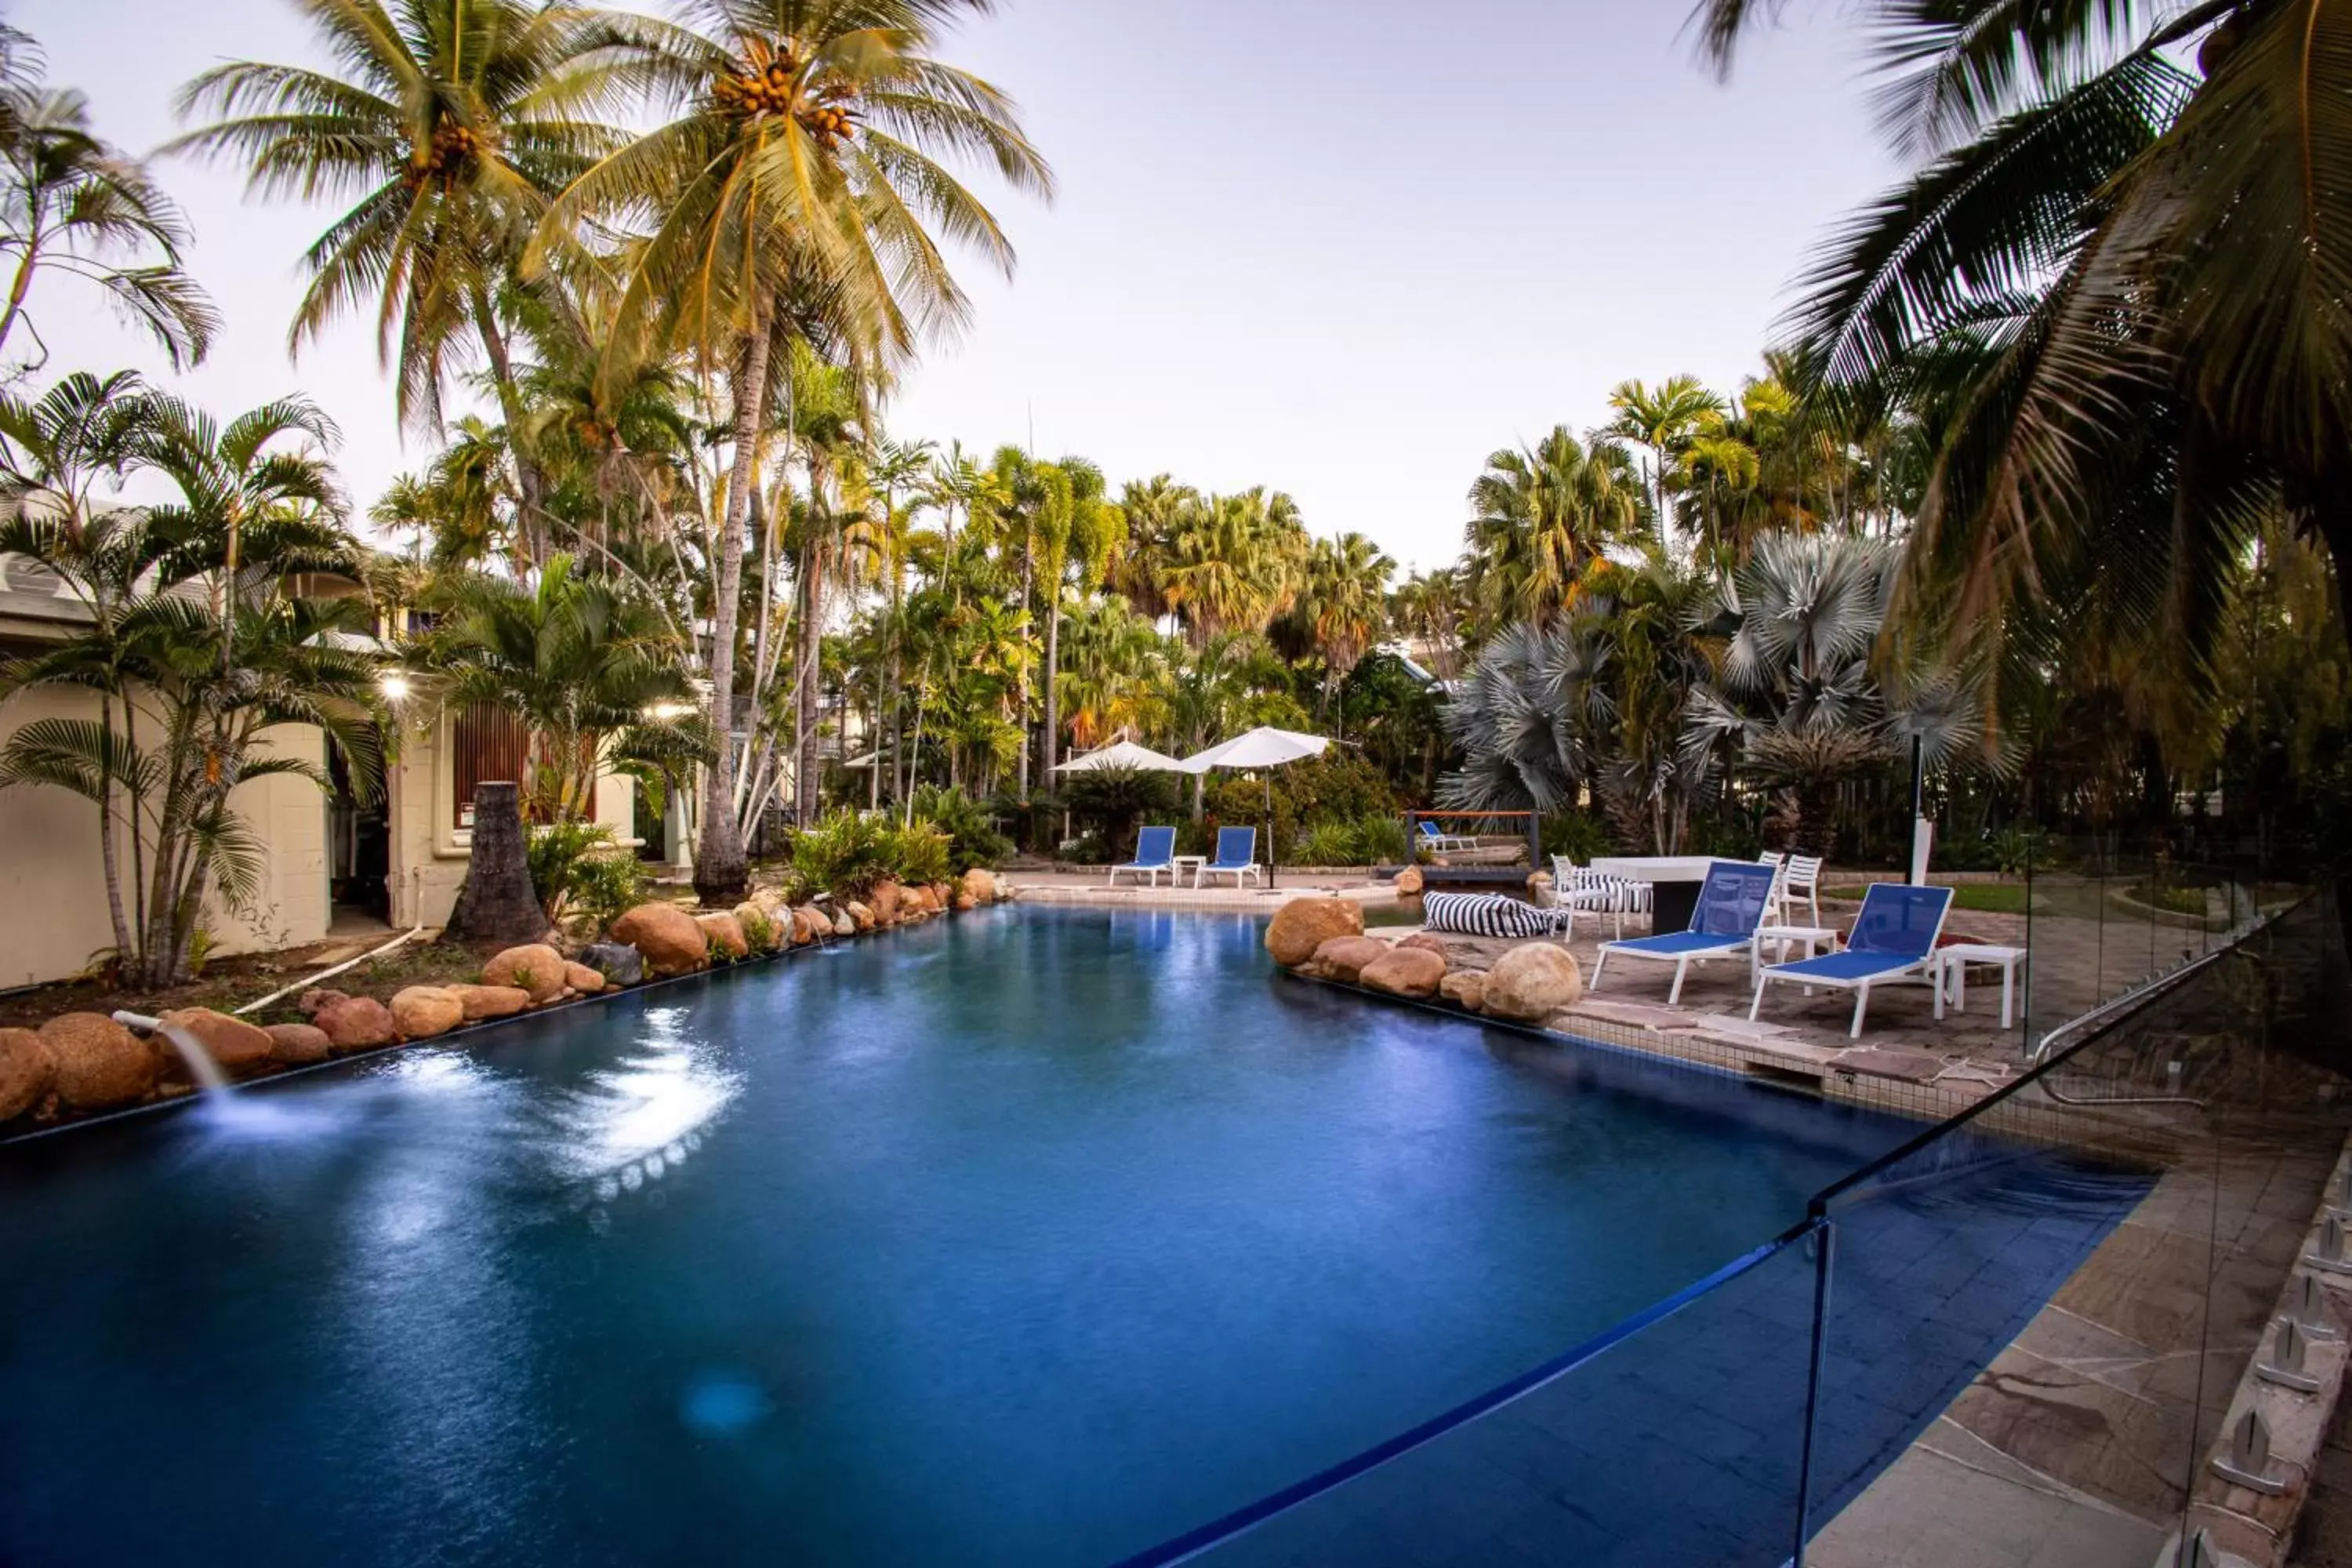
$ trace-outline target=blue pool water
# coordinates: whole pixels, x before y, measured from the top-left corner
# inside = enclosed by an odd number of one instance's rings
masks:
[[[174,1111],[0,1150],[0,1563],[478,1563],[1098,1564],[1139,1552],[1382,1439],[1585,1339],[1787,1227],[1813,1189],[1909,1136],[1916,1125],[1612,1053],[1548,1046],[1276,976],[1252,922],[1223,916],[1016,910],[977,915],[243,1090],[234,1115]],[[1842,1426],[1856,1486],[2021,1322],[2143,1189],[2138,1177],[2004,1165],[2035,1246],[1970,1231],[1983,1205],[1909,1207],[1887,1256],[1969,1257],[1970,1316],[1938,1365]],[[1780,1303],[1705,1347],[1726,1369],[1680,1395],[1698,1402],[1802,1347]],[[1643,1488],[1706,1488],[1721,1460],[1686,1445],[1644,1467]],[[1407,1510],[1437,1533],[1436,1491]]]

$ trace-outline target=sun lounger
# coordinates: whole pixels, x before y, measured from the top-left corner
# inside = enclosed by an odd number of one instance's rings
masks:
[[[1140,830],[1136,858],[1130,862],[1110,867],[1108,886],[1115,886],[1118,877],[1123,873],[1147,876],[1151,886],[1156,886],[1158,875],[1163,871],[1170,875],[1172,886],[1175,877],[1174,853],[1177,830],[1172,826],[1146,826]]]
[[[1951,889],[1876,883],[1870,886],[1846,948],[1842,952],[1759,969],[1748,1017],[1756,1019],[1767,984],[1773,981],[1853,990],[1857,994],[1849,1037],[1859,1037],[1873,986],[1893,984],[1941,984],[1942,975],[1935,959],[1937,944],[1953,897]]]
[[[1769,903],[1776,872],[1762,864],[1719,862],[1710,868],[1700,892],[1689,930],[1601,943],[1590,985],[1595,990],[1609,957],[1619,956],[1672,963],[1675,966],[1668,1004],[1676,1004],[1690,965],[1712,959],[1740,956],[1755,963],[1755,934]]]

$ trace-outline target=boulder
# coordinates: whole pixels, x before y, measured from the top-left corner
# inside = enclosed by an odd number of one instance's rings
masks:
[[[593,966],[577,963],[567,963],[564,967],[564,976],[567,989],[580,994],[595,994],[605,989],[607,983],[604,975]]]
[[[858,928],[849,911],[844,910],[835,915],[833,920],[833,933],[837,936],[845,938],[856,935]]]
[[[279,1066],[291,1067],[310,1065],[328,1059],[332,1055],[332,1043],[324,1031],[310,1024],[281,1023],[265,1026],[272,1043],[272,1060]]]
[[[872,907],[860,900],[850,900],[845,906],[845,913],[853,922],[857,931],[872,931],[877,922],[876,913]]]
[[[38,1032],[55,1058],[54,1087],[59,1101],[68,1109],[88,1112],[133,1104],[146,1098],[160,1079],[162,1062],[153,1050],[107,1015],[78,1011],[49,1019]]]
[[[1439,994],[1444,999],[1453,1002],[1469,1011],[1482,1011],[1486,981],[1485,973],[1476,972],[1451,972],[1443,976],[1439,987]]]
[[[610,985],[624,987],[640,984],[645,976],[644,960],[638,950],[631,944],[614,942],[592,944],[581,951],[583,965],[592,968]]]
[[[1265,934],[1265,944],[1276,963],[1294,968],[1313,957],[1319,945],[1336,937],[1363,934],[1362,907],[1354,900],[1332,898],[1309,898],[1290,900],[1277,909]]]
[[[47,1042],[33,1029],[0,1028],[0,1124],[30,1112],[46,1100],[54,1089],[58,1067],[57,1057]]]
[[[1400,872],[1395,880],[1394,887],[1400,900],[1416,898],[1423,893],[1425,884],[1424,874],[1418,866],[1408,866]]]
[[[960,912],[971,910],[978,907],[977,900],[969,892],[959,892],[954,896],[953,908]]]
[[[869,903],[876,923],[885,925],[892,923],[898,916],[907,897],[907,890],[895,881],[885,879],[877,883],[869,897]]]
[[[391,999],[390,1009],[402,1035],[410,1039],[422,1039],[447,1033],[464,1022],[467,1016],[464,1003],[447,989],[419,985],[404,988]]]
[[[631,909],[611,926],[612,942],[632,945],[639,952],[646,972],[656,978],[689,973],[708,967],[707,936],[692,916],[671,903],[646,903]]]
[[[748,901],[773,921],[789,906],[789,899],[784,888],[775,885],[770,885],[753,889]]]
[[[256,1025],[205,1007],[177,1009],[162,1015],[159,1023],[179,1029],[195,1040],[224,1073],[232,1078],[248,1077],[266,1070],[271,1063],[272,1041],[265,1029]]]
[[[943,881],[930,886],[931,904],[935,910],[944,912],[952,906],[960,889],[954,883]]]
[[[506,949],[494,957],[483,967],[482,984],[487,986],[520,989],[528,992],[534,1005],[553,1000],[563,988],[564,959],[554,948],[541,944],[528,944]]]
[[[1366,966],[1392,952],[1388,943],[1371,937],[1357,935],[1336,937],[1319,944],[1311,958],[1328,977],[1354,983]]]
[[[1449,958],[1449,951],[1443,938],[1425,931],[1412,934],[1399,941],[1396,944],[1400,949],[1416,949],[1428,952],[1444,960]]]
[[[441,989],[458,1004],[466,1022],[515,1016],[530,1005],[530,994],[518,988],[465,984],[454,984]]]
[[[311,988],[302,993],[296,1004],[298,1009],[306,1015],[314,1014],[321,1008],[332,1003],[350,1000],[349,994],[331,988]]]
[[[1483,997],[1483,1010],[1495,1016],[1538,1023],[1555,1011],[1576,1004],[1584,993],[1580,966],[1565,948],[1544,942],[1528,942],[1507,950],[1487,973]]]
[[[1445,959],[1424,949],[1399,946],[1362,967],[1357,982],[1367,989],[1415,999],[1434,997],[1446,973]]]
[[[750,947],[745,932],[734,915],[728,911],[709,911],[693,917],[696,924],[705,933],[707,944],[730,958],[740,959],[749,956]]]
[[[993,873],[982,868],[975,867],[966,870],[961,879],[961,890],[972,899],[976,905],[987,905],[996,900],[999,892]]]
[[[397,1043],[401,1037],[396,1020],[386,1005],[370,997],[349,997],[324,1006],[312,1016],[311,1023],[325,1034],[337,1053],[345,1053],[381,1047]]]
[[[739,928],[742,931],[750,949],[754,954],[773,952],[782,941],[776,921],[754,902],[747,901],[737,906],[732,913]]]

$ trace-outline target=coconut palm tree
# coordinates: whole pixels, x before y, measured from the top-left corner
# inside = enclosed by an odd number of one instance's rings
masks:
[[[512,439],[524,438],[524,407],[499,300],[548,200],[619,141],[599,116],[619,107],[651,35],[651,26],[589,5],[517,0],[295,0],[340,73],[248,60],[227,63],[198,75],[179,95],[182,115],[214,117],[164,149],[245,164],[251,192],[269,198],[352,202],[304,255],[310,279],[289,333],[298,351],[346,312],[373,313],[381,359],[394,372],[402,422],[436,429],[450,378],[478,347]],[[538,529],[542,479],[527,452],[519,465],[527,529]]]
[[[191,236],[181,213],[142,164],[97,137],[90,130],[87,101],[79,92],[41,89],[30,78],[19,43],[0,72],[0,268],[10,268],[5,306],[0,308],[0,353],[19,326],[38,342],[28,302],[39,275],[76,277],[91,285],[154,339],[175,371],[203,361],[220,321],[207,296],[183,269],[181,252]],[[30,362],[35,368],[47,356],[45,347]]]
[[[1062,717],[1060,708],[1061,636],[1068,592],[1074,588],[1083,599],[1097,587],[1124,535],[1124,517],[1118,507],[1108,500],[1101,469],[1083,458],[1067,458],[1051,466],[1045,480],[1049,500],[1040,513],[1041,579],[1045,585],[1045,636],[1043,668],[1044,729],[1040,775],[1050,782],[1058,760]]]
[[[1461,672],[1465,635],[1473,609],[1461,568],[1446,567],[1412,574],[1391,595],[1391,619],[1396,629],[1426,654],[1440,681],[1449,681]]]
[[[1712,419],[1719,419],[1725,412],[1722,400],[1692,375],[1675,375],[1654,389],[1634,379],[1621,384],[1611,393],[1610,403],[1616,415],[1605,433],[1642,447],[1648,453],[1644,476],[1661,549],[1671,549],[1670,532],[1675,518],[1668,503],[1667,479],[1676,467],[1685,446]]]
[[[2072,563],[2087,560],[2127,587],[2144,616],[2199,646],[2218,622],[2236,560],[2263,516],[2281,511],[2325,542],[2352,595],[2352,318],[2344,234],[2352,221],[2352,14],[2320,0],[2215,0],[2187,6],[1948,5],[1878,0],[1860,7],[1887,72],[1879,107],[1894,145],[1923,164],[1916,175],[1853,218],[1823,248],[1792,321],[1816,385],[1873,384],[1944,409],[1905,578],[1908,604],[1995,631],[2012,601],[2072,578]],[[1739,0],[1708,0],[1698,12],[1706,49],[1721,67],[1768,9]]]
[[[1621,449],[1602,441],[1589,448],[1563,426],[1557,426],[1531,448],[1497,450],[1468,494],[1475,514],[1467,528],[1469,590],[1497,625],[1518,619],[1547,625],[1572,603],[1580,579],[1610,545],[1632,542],[1640,536],[1641,499]]]
[[[984,80],[942,63],[931,54],[941,26],[986,8],[980,0],[689,0],[686,28],[664,37],[653,73],[677,116],[596,163],[559,197],[540,229],[541,252],[576,242],[591,222],[641,226],[630,249],[615,345],[635,353],[643,342],[678,345],[725,376],[731,410],[732,471],[719,535],[710,682],[719,764],[711,773],[695,879],[708,900],[737,894],[748,875],[737,824],[729,731],[734,692],[733,647],[746,510],[775,373],[771,364],[778,334],[817,335],[830,348],[877,369],[904,358],[928,337],[960,325],[968,307],[934,236],[967,245],[1009,271],[1013,253],[994,216],[940,160],[971,157],[990,164],[1013,187],[1049,194],[1052,179],[1007,98]]]

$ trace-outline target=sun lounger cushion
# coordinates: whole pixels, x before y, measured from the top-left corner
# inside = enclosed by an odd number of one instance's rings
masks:
[[[1532,937],[1555,935],[1560,928],[1560,912],[1547,910],[1502,894],[1425,893],[1423,898],[1424,924],[1429,931],[1492,937]]]

